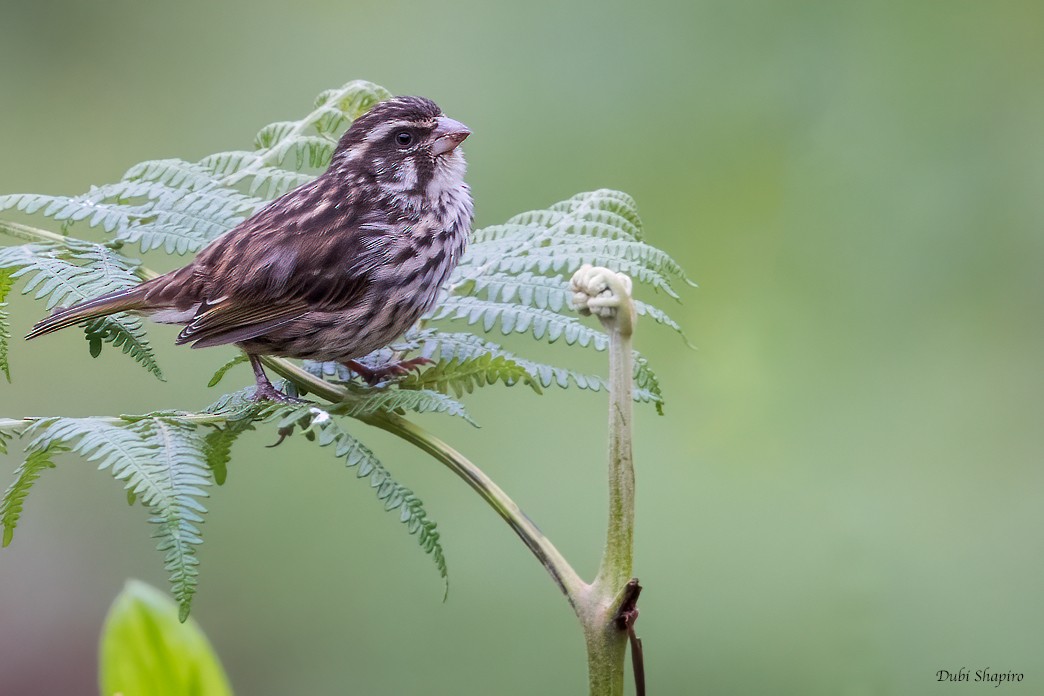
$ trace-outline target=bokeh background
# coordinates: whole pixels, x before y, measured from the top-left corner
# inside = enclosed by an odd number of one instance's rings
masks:
[[[650,694],[922,694],[938,688],[938,669],[1024,672],[1006,692],[1044,694],[1044,488],[1042,408],[1044,329],[1044,5],[1038,2],[559,2],[251,1],[155,3],[11,1],[0,4],[0,192],[76,193],[115,179],[137,161],[243,148],[265,122],[301,116],[319,91],[358,77],[399,92],[426,94],[475,131],[466,146],[479,226],[598,187],[619,187],[638,198],[651,242],[671,252],[702,286],[664,305],[684,325],[696,351],[666,329],[645,322],[636,339],[666,386],[666,416],[641,407],[636,418],[638,483],[637,572],[645,586],[638,628],[646,647]],[[421,495],[442,530],[452,577],[448,603],[428,558],[339,461],[301,441],[266,450],[271,432],[241,439],[227,484],[211,496],[195,615],[214,641],[239,694],[577,694],[587,689],[582,639],[564,600],[508,528],[454,477],[409,447],[357,426],[400,479]],[[0,552],[0,694],[89,694],[94,690],[96,637],[106,608],[128,576],[166,585],[142,509],[128,507],[118,483],[69,457],[34,489],[13,546]],[[486,467],[588,577],[597,563],[604,521],[604,394],[549,392],[542,397],[499,385],[469,399],[482,429],[435,417],[422,422]],[[161,383],[111,349],[93,361],[76,331],[12,347],[13,384],[0,384],[2,416],[111,414],[204,406],[216,397],[205,381],[232,352],[175,350],[170,327],[152,333],[169,382]],[[14,329],[19,336],[41,314],[39,304],[14,298]],[[229,385],[250,382],[242,368]]]

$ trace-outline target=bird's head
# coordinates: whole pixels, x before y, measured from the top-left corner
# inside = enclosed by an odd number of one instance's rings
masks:
[[[458,145],[471,134],[465,125],[444,115],[434,102],[426,98],[406,96],[393,98],[380,103],[356,120],[342,137],[333,156],[333,166],[347,166],[400,194],[420,195],[434,193],[432,187],[440,189],[462,184],[466,165]]]

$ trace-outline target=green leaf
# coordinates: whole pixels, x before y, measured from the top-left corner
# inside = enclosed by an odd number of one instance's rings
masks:
[[[118,242],[139,244],[143,251],[162,249],[167,253],[193,253],[255,212],[265,199],[274,197],[313,178],[303,168],[321,169],[328,164],[340,134],[349,123],[378,102],[391,96],[384,88],[365,81],[352,81],[337,89],[327,90],[319,95],[312,111],[299,120],[268,124],[256,135],[256,150],[215,153],[196,163],[175,159],[145,161],[130,168],[119,182],[95,187],[81,195],[71,197],[34,194],[0,195],[0,210],[12,209],[53,219],[66,228],[80,221],[114,235]]]
[[[356,467],[357,477],[368,479],[378,498],[383,503],[386,511],[399,511],[399,518],[411,535],[417,535],[419,544],[424,551],[430,555],[448,590],[448,574],[446,562],[435,523],[429,519],[421,501],[411,490],[398,483],[371,450],[341,427],[335,418],[327,411],[308,404],[295,405],[275,405],[270,407],[266,415],[267,420],[276,424],[283,435],[288,435],[296,428],[323,447],[333,446],[335,456],[344,459],[348,467]]]
[[[61,243],[40,243],[0,248],[0,269],[11,269],[13,278],[25,280],[22,294],[32,294],[36,300],[46,300],[46,309],[90,299],[104,293],[134,286],[140,281],[135,273],[138,263],[105,246],[70,238]],[[163,376],[150,345],[141,318],[124,313],[118,313],[87,323],[86,332],[92,357],[97,357],[103,341],[118,347],[162,381]]]
[[[227,467],[231,459],[231,448],[236,439],[243,433],[254,428],[253,421],[263,409],[260,405],[255,404],[252,408],[243,413],[233,415],[228,418],[224,427],[214,425],[212,431],[205,436],[205,443],[204,450],[207,464],[210,468],[216,484],[220,486],[225,483],[227,476]]]
[[[339,415],[347,415],[357,419],[385,412],[402,413],[409,411],[420,413],[441,413],[459,417],[474,425],[476,424],[462,403],[446,394],[428,389],[367,389],[363,391],[351,393],[345,401],[332,406],[331,410]]]
[[[14,283],[14,268],[1,268],[0,273],[0,372],[3,372],[9,384],[11,380],[8,354],[10,335],[10,326],[6,298]]]
[[[231,688],[218,657],[198,624],[192,618],[183,623],[178,620],[178,606],[160,591],[140,581],[130,579],[115,600],[106,618],[101,637],[99,669],[100,693],[104,696],[232,696]]]
[[[159,540],[157,549],[164,552],[165,565],[183,619],[187,617],[196,588],[198,572],[194,547],[202,542],[199,525],[206,510],[198,499],[206,497],[205,488],[211,484],[203,441],[193,424],[165,414],[128,418],[117,425],[108,420],[87,418],[49,418],[38,421],[24,431],[23,437],[31,439],[26,449],[30,454],[62,447],[98,464],[98,469],[106,469],[142,502],[151,515],[150,521],[157,525],[153,536]]]
[[[587,374],[565,367],[547,364],[522,358],[506,350],[497,344],[482,337],[464,332],[452,332],[428,328],[407,332],[406,342],[411,350],[417,350],[422,357],[446,359],[472,359],[483,355],[502,356],[519,365],[543,388],[557,386],[563,388],[574,386],[584,390],[600,391],[608,388],[606,380],[600,376]],[[662,397],[657,380],[644,357],[635,352],[635,372],[636,384],[633,397],[636,401],[653,403],[662,415]]]
[[[248,362],[249,358],[241,352],[218,368],[208,383],[207,387],[213,387],[220,383],[220,382],[228,371],[236,365]]]
[[[2,542],[1,546],[6,547],[11,543],[14,531],[22,512],[24,501],[28,494],[30,489],[45,469],[56,467],[52,459],[54,455],[67,450],[59,444],[49,447],[31,451],[15,473],[15,480],[6,491],[0,503],[0,524],[3,528]]]
[[[469,359],[454,358],[441,360],[419,373],[411,373],[397,384],[401,389],[431,389],[446,394],[452,394],[459,399],[466,393],[471,393],[476,386],[480,387],[500,381],[509,386],[522,381],[539,394],[541,389],[539,384],[523,365],[506,356],[486,353]]]
[[[550,310],[538,309],[519,304],[495,302],[477,297],[456,297],[450,296],[435,311],[432,320],[447,319],[464,320],[469,325],[480,324],[487,333],[497,327],[504,336],[513,333],[528,333],[534,338],[552,343],[562,339],[568,345],[592,346],[599,350],[605,350],[608,346],[608,338],[604,332],[586,325],[574,316],[570,316]]]

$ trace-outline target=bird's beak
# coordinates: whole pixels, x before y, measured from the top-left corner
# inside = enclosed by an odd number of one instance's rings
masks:
[[[441,115],[437,120],[437,126],[433,133],[435,137],[432,147],[432,151],[435,156],[446,154],[454,149],[472,133],[467,126],[457,121]]]

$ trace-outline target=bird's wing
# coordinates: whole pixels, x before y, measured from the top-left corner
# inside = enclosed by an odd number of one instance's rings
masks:
[[[185,271],[182,287],[193,286],[198,309],[178,337],[176,343],[191,343],[199,347],[241,342],[260,336],[311,311],[334,311],[351,308],[369,290],[374,272],[384,259],[380,240],[393,233],[384,227],[352,221],[342,214],[311,201],[311,208],[302,213],[299,201],[278,199],[257,214],[207,247]]]

